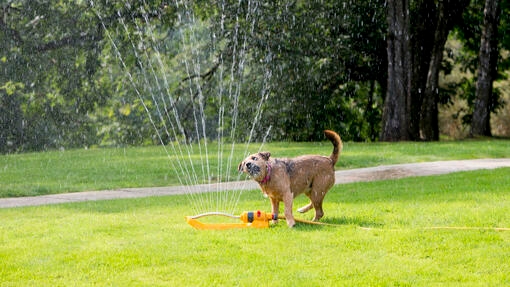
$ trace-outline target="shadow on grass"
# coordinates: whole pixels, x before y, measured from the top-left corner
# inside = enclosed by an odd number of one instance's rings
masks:
[[[384,227],[384,224],[373,221],[366,220],[366,218],[358,217],[349,217],[344,216],[340,217],[326,217],[322,219],[317,223],[297,222],[295,227],[299,229],[308,230],[313,230],[322,228],[327,227],[342,227],[353,226],[369,228],[380,228]]]

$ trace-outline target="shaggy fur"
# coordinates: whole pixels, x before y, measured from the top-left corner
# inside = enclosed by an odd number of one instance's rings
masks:
[[[275,215],[279,213],[279,203],[283,200],[285,217],[289,227],[294,227],[295,221],[292,212],[293,199],[300,194],[304,193],[310,199],[310,203],[303,207],[298,209],[298,212],[305,213],[314,207],[315,213],[314,221],[320,220],[324,214],[322,206],[323,200],[327,192],[335,184],[335,176],[334,167],[337,161],[342,148],[342,142],[340,136],[333,131],[325,130],[325,135],[332,143],[334,148],[332,153],[329,157],[316,155],[305,155],[290,159],[285,159],[271,158],[270,152],[262,152],[250,155],[239,164],[238,170],[247,174],[253,179],[258,182],[263,193],[271,199],[272,211]]]

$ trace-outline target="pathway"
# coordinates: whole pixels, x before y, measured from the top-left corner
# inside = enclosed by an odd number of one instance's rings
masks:
[[[186,186],[153,187],[147,188],[128,188],[113,190],[80,192],[29,197],[9,198],[0,199],[0,208],[6,208],[75,202],[101,200],[106,200],[124,198],[136,198],[154,196],[164,196],[220,190],[249,190],[258,189],[258,185],[253,181],[247,180],[217,184]],[[342,184],[365,181],[372,181],[390,179],[395,179],[414,176],[425,176],[445,174],[455,172],[483,169],[492,169],[504,167],[510,167],[510,158],[504,158],[502,159],[484,159],[444,161],[404,164],[391,165],[336,171],[336,184]]]

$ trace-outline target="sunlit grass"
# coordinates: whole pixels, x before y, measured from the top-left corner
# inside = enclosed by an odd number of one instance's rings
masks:
[[[2,286],[288,286],[429,286],[433,285],[506,286],[510,284],[510,232],[486,230],[429,230],[425,228],[436,226],[510,227],[509,168],[487,171],[473,171],[440,176],[340,185],[335,186],[326,197],[324,222],[340,224],[336,227],[307,226],[300,223],[295,229],[288,229],[283,221],[271,229],[255,230],[198,231],[185,224],[184,216],[190,213],[189,200],[184,196],[142,198],[7,209],[0,209],[0,277]],[[269,210],[270,203],[257,191],[243,193],[239,205],[239,210]],[[297,199],[296,207],[307,202],[301,195]],[[312,215],[297,215],[308,220]]]
[[[330,142],[307,143],[279,142],[266,144],[236,145],[231,158],[230,146],[225,147],[220,160],[218,156],[218,147],[213,143],[208,144],[208,156],[206,161],[204,147],[201,155],[197,146],[193,146],[189,153],[183,146],[183,153],[172,154],[172,149],[168,148],[169,154],[160,146],[146,147],[104,148],[84,150],[52,151],[45,152],[7,155],[0,155],[0,197],[25,196],[91,190],[101,190],[128,187],[139,187],[162,186],[234,180],[238,179],[237,164],[245,157],[246,153],[254,153],[260,149],[270,151],[274,157],[291,157],[303,154],[319,154],[328,155],[332,152]],[[408,142],[400,143],[358,143],[346,142],[340,159],[336,169],[345,169],[390,164],[441,160],[510,157],[510,140],[487,139],[483,140],[425,143]],[[209,168],[204,164],[209,163]]]

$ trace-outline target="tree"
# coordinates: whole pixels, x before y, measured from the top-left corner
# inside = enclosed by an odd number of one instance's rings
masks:
[[[405,0],[388,1],[387,11],[388,31],[388,43],[387,47],[388,59],[388,88],[384,106],[381,140],[387,141],[410,140],[439,140],[438,118],[439,88],[438,79],[442,61],[442,57],[447,37],[454,24],[458,22],[468,1],[443,0],[436,3],[426,0],[409,1]]]
[[[388,57],[388,75],[387,94],[385,100],[383,114],[383,125],[381,139],[387,141],[412,140],[413,138],[411,131],[411,107],[413,104],[413,100],[411,92],[411,73],[413,69],[411,54],[410,31],[410,21],[409,16],[410,12],[409,1],[405,0],[389,0],[387,3],[388,15],[387,13],[388,29],[387,49]]]
[[[10,136],[10,140],[0,140],[0,150],[15,150],[37,150],[67,146],[86,146],[98,143],[94,121],[90,116],[95,109],[105,105],[114,91],[101,88],[101,80],[96,79],[96,72],[101,69],[101,59],[105,41],[103,25],[115,28],[120,26],[118,19],[125,15],[131,15],[135,18],[142,18],[141,9],[145,9],[147,18],[163,22],[168,19],[169,10],[163,9],[162,3],[154,3],[150,6],[134,1],[130,3],[111,4],[103,1],[88,2],[64,1],[22,1],[14,0],[0,3],[0,66],[0,99],[3,107],[8,107],[10,113],[0,113],[0,123],[11,123],[2,127],[8,130],[1,132]],[[16,87],[15,92],[9,94],[7,84]],[[94,9],[100,10],[104,14],[101,21]]]
[[[3,92],[3,99],[11,108],[10,113],[1,113],[4,123],[6,117],[17,122],[6,127],[12,136],[10,150],[37,149],[53,146],[59,146],[62,141],[73,141],[88,134],[84,116],[100,99],[100,95],[93,92],[88,84],[97,67],[98,43],[102,36],[96,25],[90,19],[85,6],[71,3],[50,4],[44,1],[8,1],[0,5],[0,30],[2,66],[0,77],[3,86],[10,83],[17,87],[14,93]],[[10,142],[0,141],[1,146]]]
[[[435,28],[430,30],[435,32],[430,41],[433,45],[430,53],[428,69],[427,68],[423,100],[421,112],[420,126],[421,136],[423,140],[431,140],[435,141],[439,140],[438,110],[439,98],[439,73],[442,66],[444,47],[450,32],[453,28],[455,24],[459,23],[463,12],[469,3],[469,1],[442,0],[437,3],[437,21],[431,27]]]
[[[461,119],[463,125],[467,127],[467,131],[471,134],[475,106],[477,101],[476,88],[478,80],[478,70],[480,66],[480,54],[484,22],[485,1],[478,0],[476,1],[471,1],[464,13],[462,18],[462,22],[455,26],[455,39],[461,42],[461,48],[451,60],[464,72],[468,75],[462,79],[455,85],[451,85],[448,89],[450,94],[458,96],[459,99],[465,100],[468,105]],[[510,29],[510,1],[500,1],[499,26],[498,25],[497,40],[498,50],[503,51],[510,49],[510,34],[506,32]],[[508,79],[508,70],[510,67],[510,57],[505,57],[503,52],[498,55],[497,66],[494,81]],[[490,119],[490,113],[496,113],[504,104],[501,91],[497,88],[493,87],[490,95],[489,114],[486,119]]]
[[[21,98],[18,91],[21,85],[10,82],[6,82],[0,89],[0,153],[10,152],[14,151],[17,146],[19,146],[23,135],[22,119],[19,117],[22,115],[21,106]]]
[[[258,76],[259,82],[270,87],[270,93],[262,108],[264,121],[272,126],[272,139],[288,139],[304,141],[323,139],[322,130],[326,128],[340,130],[344,139],[359,140],[375,139],[378,135],[382,101],[386,84],[386,73],[384,1],[254,1],[257,8],[254,15],[246,15],[248,2],[228,1],[225,10],[217,14],[218,20],[212,23],[223,23],[223,27],[236,27],[247,29],[246,38],[239,37],[228,42],[227,47],[241,47],[245,42],[252,57],[250,70],[255,72],[254,67],[258,66],[259,75],[250,73],[250,78]],[[231,34],[239,30],[217,27],[218,31]],[[253,108],[252,103],[246,103],[246,107]],[[242,19],[251,19],[246,24]],[[250,80],[250,86],[257,81]]]
[[[459,22],[469,0],[454,0],[290,1],[179,1],[175,2],[159,1],[31,1],[13,0],[0,4],[0,152],[104,144],[142,144],[165,143],[178,140],[197,141],[205,137],[217,139],[230,137],[234,140],[263,140],[270,128],[272,139],[323,140],[322,130],[326,128],[338,130],[346,140],[437,140],[439,136],[437,117],[439,104],[446,98],[439,88],[439,72],[443,67],[444,44],[452,27]],[[495,111],[497,94],[493,93],[488,100],[489,111]],[[478,22],[465,21],[465,30],[476,29]],[[479,18],[480,10],[473,7],[467,15]],[[475,33],[464,38],[472,40],[480,37]],[[508,11],[506,1],[501,2],[502,11]],[[499,40],[502,47],[508,46],[508,40]],[[480,40],[473,45],[479,51]],[[502,23],[509,16],[503,12]],[[506,33],[499,33],[498,38],[503,39]],[[499,71],[505,69],[500,60]]]
[[[498,43],[498,30],[500,10],[499,0],[486,0],[485,3],[483,28],[480,47],[479,60],[478,77],[476,87],[476,97],[471,128],[471,136],[477,136],[481,135],[486,136],[491,136],[490,119],[491,105],[493,105],[493,82],[496,78],[497,74],[497,62],[499,54]]]

